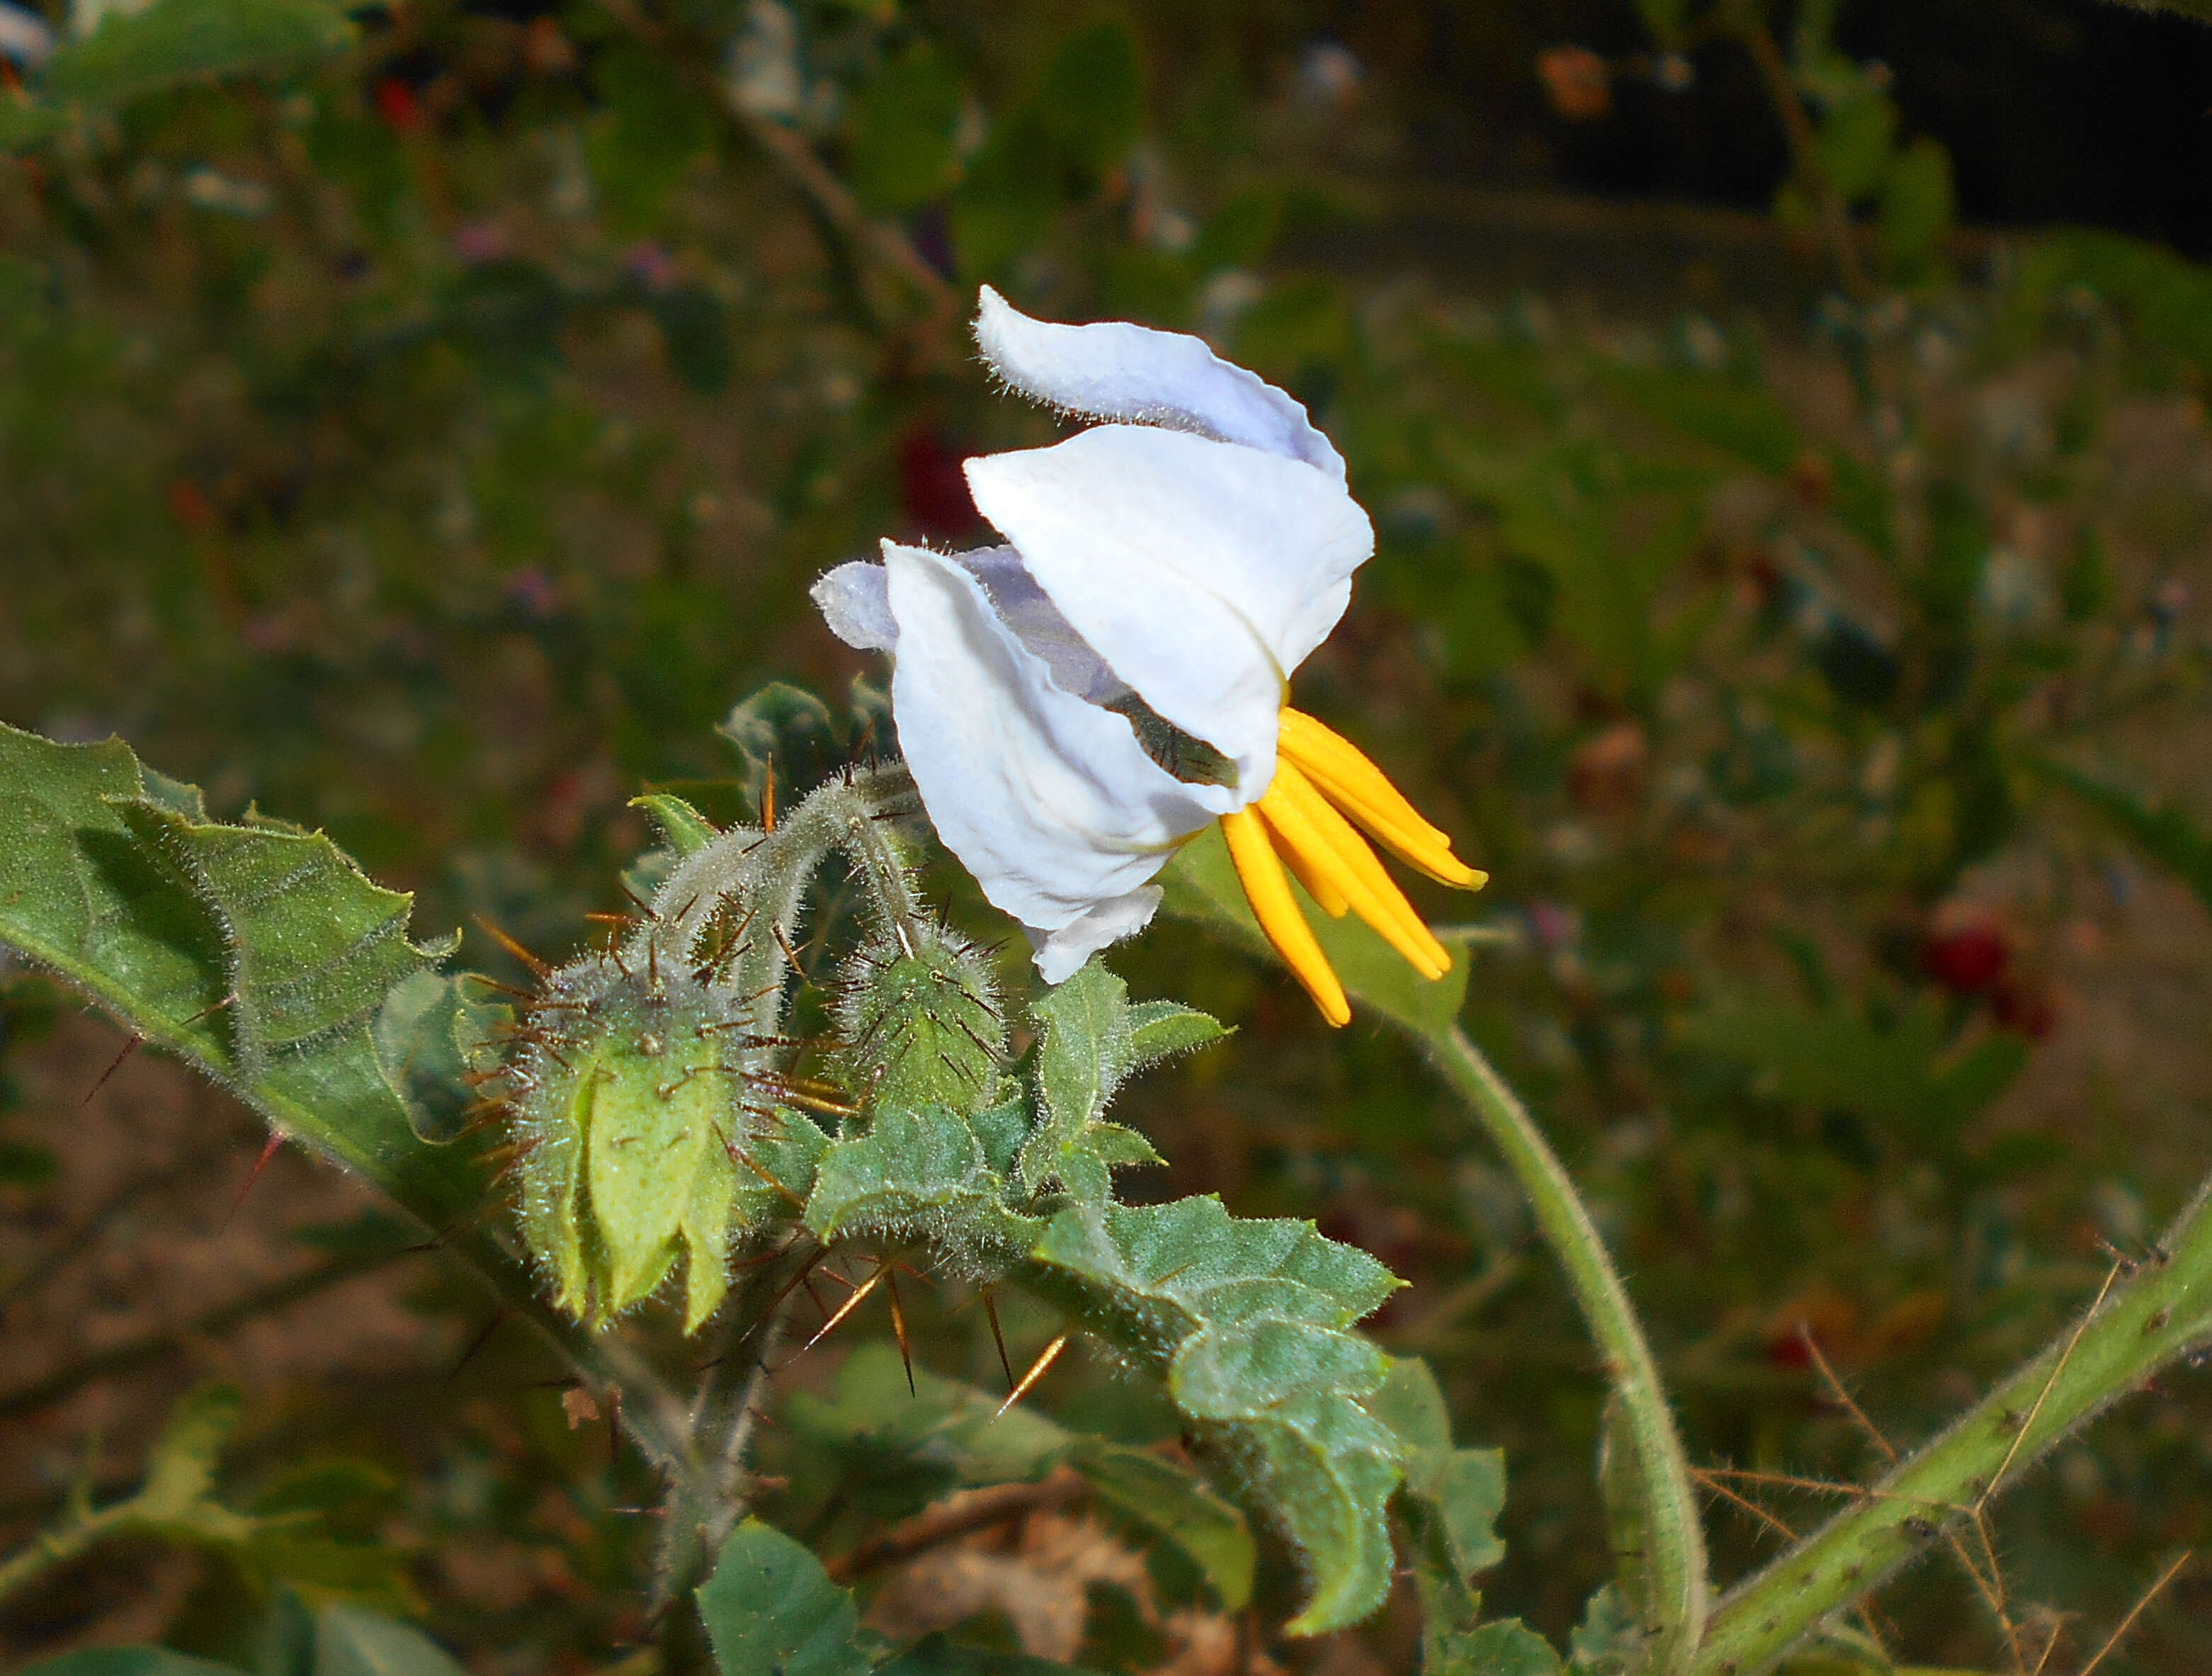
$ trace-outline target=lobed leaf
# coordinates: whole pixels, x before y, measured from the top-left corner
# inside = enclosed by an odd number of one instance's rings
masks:
[[[1559,1676],[1562,1667],[1557,1653],[1543,1638],[1514,1618],[1486,1624],[1467,1634],[1446,1637],[1436,1656],[1425,1667],[1430,1676]]]
[[[1309,1223],[1233,1220],[1214,1198],[1141,1207],[1071,1205],[1055,1215],[1016,1275],[1136,1360],[1158,1370],[1200,1443],[1228,1462],[1249,1501],[1271,1515],[1304,1556],[1313,1587],[1305,1607],[1289,1626],[1293,1634],[1316,1634],[1357,1621],[1380,1605],[1389,1587],[1392,1552],[1384,1509],[1401,1475],[1402,1443],[1360,1400],[1383,1385],[1385,1361],[1371,1345],[1345,1329],[1379,1305],[1400,1283],[1367,1254],[1323,1238]]]
[[[985,1236],[1003,1240],[1021,1238],[1023,1221],[1003,1208],[1004,1182],[992,1171],[975,1128],[950,1108],[934,1104],[883,1109],[866,1134],[831,1144],[821,1158],[804,1218],[808,1230],[824,1242],[865,1234],[892,1235],[954,1244]]]
[[[849,1594],[832,1582],[811,1550],[755,1518],[748,1518],[726,1539],[709,1580],[695,1592],[720,1676],[866,1676],[874,1662],[860,1646],[858,1618]]]
[[[349,1606],[335,1605],[325,1608],[316,1618],[313,1676],[466,1676],[462,1667],[449,1655],[415,1629],[381,1614]]]
[[[443,1228],[475,1213],[484,1193],[484,1175],[471,1151],[426,1145],[380,1051],[374,1027],[401,980],[429,969],[434,956],[404,938],[407,898],[374,886],[320,835],[201,823],[171,781],[149,783],[121,741],[64,746],[0,724],[0,798],[19,816],[0,827],[0,940],[76,987],[149,1043],[167,1049],[246,1100],[281,1131],[369,1178],[424,1222]]]
[[[869,1511],[882,1518],[901,1517],[957,1488],[1034,1479],[1065,1462],[1088,1479],[1101,1506],[1182,1552],[1206,1579],[1227,1610],[1240,1610],[1249,1599],[1255,1565],[1254,1543],[1243,1516],[1190,1470],[1146,1450],[1068,1430],[1027,1406],[1001,1412],[998,1398],[917,1367],[910,1370],[893,1345],[878,1340],[860,1345],[840,1369],[830,1395],[795,1393],[783,1411],[783,1423],[796,1438],[838,1456],[847,1482],[865,1481]]]
[[[109,9],[91,33],[57,50],[46,71],[45,88],[54,97],[113,105],[160,88],[193,79],[261,74],[340,52],[351,46],[358,35],[342,6],[327,0],[157,0],[140,9]]]

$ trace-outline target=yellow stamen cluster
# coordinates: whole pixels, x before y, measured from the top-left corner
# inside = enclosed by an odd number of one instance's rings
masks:
[[[1453,856],[1448,835],[1425,820],[1370,760],[1348,742],[1312,718],[1286,707],[1280,714],[1278,764],[1274,779],[1257,803],[1221,818],[1225,840],[1250,906],[1262,930],[1332,1026],[1343,1026],[1352,1016],[1344,989],[1297,904],[1285,867],[1331,918],[1354,911],[1426,979],[1438,980],[1451,969],[1451,956],[1422,921],[1354,824],[1415,869],[1449,885],[1478,890],[1488,877]]]

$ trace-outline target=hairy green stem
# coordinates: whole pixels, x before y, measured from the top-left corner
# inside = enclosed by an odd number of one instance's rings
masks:
[[[136,1499],[95,1510],[84,1505],[74,1506],[58,1526],[37,1533],[25,1547],[0,1563],[0,1602],[7,1600],[49,1571],[74,1560],[100,1541],[140,1529],[146,1522]]]
[[[1749,1676],[1769,1668],[1826,1614],[1852,1601],[1981,1510],[2059,1440],[2212,1333],[2212,1183],[2207,1183],[2149,1258],[2109,1282],[2087,1314],[2001,1383],[1942,1435],[1895,1466],[1842,1512],[1723,1598],[1692,1667],[1694,1676]]]
[[[797,958],[792,938],[815,875],[830,851],[842,848],[869,880],[870,897],[897,932],[915,922],[920,911],[906,872],[906,859],[885,826],[915,805],[912,782],[902,766],[894,765],[825,782],[796,805],[771,829],[742,827],[724,831],[683,860],[655,895],[655,917],[633,934],[624,956],[633,965],[657,958],[688,962],[698,957],[700,940],[726,907],[743,914],[722,985],[750,1008],[750,1027],[763,1038],[775,1037],[781,1029],[787,977]]]
[[[1481,1052],[1457,1025],[1424,1039],[1430,1056],[1450,1086],[1465,1098],[1527,1194],[1540,1230],[1565,1269],[1580,1310],[1602,1355],[1632,1456],[1643,1530],[1641,1600],[1655,1673],[1686,1670],[1705,1629],[1711,1596],[1699,1509],[1686,1460],[1650,1350],[1622,1282],[1571,1180],[1525,1108]]]

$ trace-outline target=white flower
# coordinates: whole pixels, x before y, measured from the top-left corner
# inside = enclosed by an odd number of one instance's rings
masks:
[[[40,15],[27,8],[0,0],[0,56],[33,70],[44,65],[52,54],[54,43],[52,27]]]
[[[845,564],[821,579],[813,593],[833,631],[852,646],[895,653],[891,700],[901,748],[934,826],[994,903],[1024,924],[1046,981],[1062,981],[1098,949],[1144,926],[1161,897],[1152,880],[1177,847],[1219,821],[1258,920],[1333,1023],[1349,1017],[1346,999],[1284,880],[1285,862],[1326,912],[1358,911],[1429,977],[1441,976],[1450,962],[1344,816],[1425,872],[1458,885],[1480,883],[1370,762],[1322,725],[1285,707],[1289,677],[1344,614],[1352,573],[1373,551],[1372,525],[1346,490],[1344,462],[1295,401],[1190,337],[1116,322],[1072,327],[1029,319],[986,287],[975,329],[985,359],[1011,388],[1073,415],[1104,421],[1054,446],[971,458],[965,470],[976,506],[1009,543],[951,556],[884,541],[882,564]]]

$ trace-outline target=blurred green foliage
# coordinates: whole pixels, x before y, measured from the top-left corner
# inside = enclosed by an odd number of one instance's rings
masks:
[[[2212,371],[2212,276],[2155,247],[2096,232],[1962,239],[1942,148],[1905,126],[1883,76],[1838,52],[1826,6],[1763,19],[1808,125],[1777,219],[1837,269],[1787,320],[1706,296],[1644,320],[1540,295],[1474,295],[1445,270],[1374,284],[1288,260],[1302,232],[1363,228],[1395,143],[1391,100],[1294,7],[965,8],[817,0],[341,9],[313,0],[162,1],[66,42],[0,98],[0,482],[9,513],[0,717],[67,740],[120,733],[233,817],[252,805],[328,831],[380,878],[418,892],[418,936],[488,917],[547,954],[574,947],[648,837],[635,793],[743,778],[715,724],[770,676],[836,691],[852,670],[804,600],[813,574],[885,535],[974,537],[958,458],[1053,434],[986,390],[959,334],[977,282],[1054,319],[1126,316],[1194,331],[1300,396],[1340,445],[1381,537],[1347,626],[1308,670],[1298,701],[1362,740],[1492,872],[1463,1017],[1536,1102],[1621,1252],[1702,1460],[1803,1479],[1856,1480],[1881,1453],[1824,1385],[1808,1337],[1892,1438],[1917,1439],[2060,1324],[2203,1172],[2201,1061],[2118,1088],[2067,1041],[2091,1010],[2060,976],[2069,938],[2114,937],[2160,871],[2212,904],[2202,389]],[[1219,1191],[1240,1216],[1310,1215],[1414,1282],[1376,1324],[1385,1350],[1433,1365],[1446,1412],[1432,1473],[1483,1506],[1408,1513],[1409,1592],[1462,1591],[1480,1551],[1484,1604],[1565,1640],[1612,1568],[1594,1475],[1603,1388],[1511,1192],[1403,1047],[1372,1032],[1325,1041],[1293,994],[1224,949],[1166,926],[1115,958],[1135,992],[1205,1005],[1239,1033],[1114,1108],[1172,1160],[1158,1195]],[[647,1470],[567,1410],[528,1351],[499,1349],[460,1387],[414,1379],[399,1414],[324,1393],[297,1398],[282,1437],[299,1460],[342,1442],[403,1491],[379,1511],[284,1500],[280,1469],[241,1508],[313,1507],[407,1564],[359,1598],[407,1610],[473,1661],[611,1668],[646,1638]],[[824,1556],[854,1554],[943,1491],[1030,1478],[1070,1447],[1144,1579],[1091,1584],[1081,1663],[1153,1668],[1171,1612],[1232,1607],[1242,1534],[1261,1613],[1286,1614],[1298,1580],[1278,1539],[1194,1498],[1176,1541],[1155,1541],[1100,1460],[1159,1463],[1176,1417],[1098,1364],[1055,1369],[1035,1457],[978,1466],[926,1413],[1000,1379],[979,1314],[908,1297],[922,1406],[887,1419],[895,1361],[869,1345],[763,1439],[768,1515]],[[2010,1599],[2116,1623],[2170,1548],[2212,1537],[2211,1388],[2184,1369],[2000,1515]],[[167,1629],[174,1647],[269,1670],[400,1669],[310,1613],[314,1569],[233,1542]],[[1957,1573],[1926,1566],[1884,1593],[1881,1634],[1900,1655],[1996,1665],[2002,1637]],[[2102,1667],[2189,1672],[2212,1658],[2201,1588]],[[0,1191],[32,1200],[56,1170],[52,1113],[0,1109]],[[1771,1552],[1771,1531],[1715,1502],[1723,1576]],[[1477,1540],[1492,1489],[1452,1436],[1504,1454],[1504,1558]],[[434,1557],[487,1544],[524,1555],[522,1583],[482,1584]],[[27,980],[8,987],[0,1053],[15,1053],[54,1005]],[[1720,14],[1652,0],[1635,8],[1663,51]],[[1821,1496],[1726,1481],[1801,1529]],[[1418,1656],[1397,1612],[1363,1632],[1389,1667]],[[830,763],[754,756],[787,799]],[[1011,1643],[1009,1623],[979,1607],[960,1639]],[[1036,1348],[1046,1319],[1012,1306],[1006,1336]],[[469,1315],[475,1299],[430,1288],[424,1315]],[[1576,1644],[1605,1643],[1603,1595]]]

